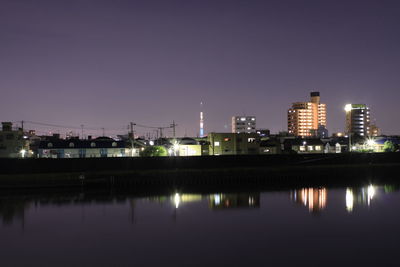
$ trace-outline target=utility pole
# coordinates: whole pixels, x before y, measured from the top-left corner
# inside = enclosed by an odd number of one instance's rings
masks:
[[[349,149],[350,153],[352,150],[352,142],[351,137],[352,133],[350,131],[349,133]]]
[[[137,123],[130,122],[130,128],[131,136],[134,140],[135,136],[134,135],[135,130],[134,127],[136,124]]]
[[[131,122],[130,123],[130,133],[131,149],[131,155],[133,158],[134,148],[134,125],[136,125],[135,123]]]
[[[23,132],[24,130],[24,121],[22,119],[21,124],[21,128]]]
[[[173,123],[169,126],[172,128],[173,128],[173,136],[175,139],[176,135],[176,127],[177,125],[174,121],[173,119]]]
[[[163,128],[161,127],[157,128],[159,129],[160,135],[160,139],[162,139],[163,133],[162,132]]]

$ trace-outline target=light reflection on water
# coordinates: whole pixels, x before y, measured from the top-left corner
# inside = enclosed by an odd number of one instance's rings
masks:
[[[46,257],[48,266],[60,265],[58,259],[62,256],[66,266],[125,265],[136,263],[141,266],[157,266],[165,261],[172,262],[177,266],[187,266],[194,258],[200,267],[214,261],[222,266],[226,263],[234,266],[257,265],[265,259],[263,251],[268,251],[268,258],[273,267],[282,260],[287,264],[297,264],[308,259],[306,251],[315,250],[322,259],[331,257],[333,251],[339,251],[338,261],[351,256],[351,247],[391,261],[391,251],[397,250],[397,241],[400,236],[397,226],[400,222],[400,218],[394,210],[400,209],[400,193],[397,185],[366,185],[359,187],[336,188],[310,187],[262,192],[226,192],[190,193],[175,191],[165,195],[138,196],[130,194],[115,194],[100,192],[85,192],[65,194],[19,194],[0,197],[0,251],[8,251],[0,262],[4,265],[30,265],[32,259]],[[175,262],[171,257],[178,252],[182,262]],[[74,257],[64,257],[63,250],[68,250]],[[372,228],[381,230],[377,235],[369,233]],[[364,266],[374,263],[374,259],[364,262]],[[26,257],[11,257],[22,252]],[[286,253],[298,255],[295,257],[285,257]],[[96,254],[90,253],[94,243]],[[332,265],[339,264],[332,259]],[[152,257],[152,252],[160,257]],[[300,241],[304,246],[297,246]]]
[[[140,201],[156,203],[168,203],[178,209],[189,203],[200,202],[208,203],[208,208],[213,211],[228,209],[256,209],[261,207],[260,195],[272,193],[270,192],[226,193],[198,194],[192,194],[176,192],[170,195],[154,196],[149,197],[117,196],[112,195],[104,196],[87,196],[83,193],[75,195],[38,197],[32,196],[17,196],[0,198],[0,219],[4,225],[11,224],[15,221],[24,221],[26,209],[27,210],[41,206],[54,205],[58,206],[71,205],[86,205],[100,203],[128,203],[133,207],[135,202]],[[352,213],[356,207],[370,207],[375,198],[378,198],[384,194],[389,194],[397,191],[397,187],[392,185],[377,186],[375,185],[369,185],[361,187],[349,187],[345,189],[343,207],[348,213]],[[308,187],[289,191],[289,200],[302,206],[307,207],[310,213],[318,213],[322,212],[327,208],[328,204],[329,189],[325,187]],[[341,203],[332,203],[332,205],[341,205]],[[285,190],[278,193],[284,194]],[[337,188],[335,194],[339,193]],[[340,206],[334,208],[343,208]]]

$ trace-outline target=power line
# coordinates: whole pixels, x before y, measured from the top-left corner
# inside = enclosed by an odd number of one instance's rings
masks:
[[[82,130],[82,125],[80,126],[63,125],[47,123],[30,121],[24,121],[24,123],[32,124],[37,125],[48,127],[61,128],[65,129],[69,129]],[[91,127],[84,127],[85,130],[101,131],[104,128],[108,130],[121,131],[125,130],[125,126],[121,127],[97,127],[99,128]]]
[[[66,125],[62,125],[46,123],[30,121],[23,121],[26,123],[37,125],[45,126],[49,127],[62,128],[77,129],[81,130],[81,127]],[[92,130],[98,130],[101,128],[91,128],[85,127],[85,129]]]
[[[121,127],[87,127],[82,124],[78,126],[49,123],[44,122],[30,121],[22,120],[24,121],[15,121],[12,123],[22,123],[30,125],[35,125],[36,131],[39,132],[45,133],[65,131],[69,131],[74,130],[78,132],[86,131],[88,133],[95,131],[98,132],[111,132],[114,134],[122,133],[129,129],[126,125]],[[156,130],[158,136],[158,131],[161,137],[163,129],[174,129],[177,125],[173,120],[173,123],[168,126],[160,127],[134,123],[136,127],[151,129]],[[57,129],[52,129],[48,130],[48,128],[59,128]],[[42,128],[42,131],[38,130]]]
[[[148,126],[140,124],[135,123],[136,126],[144,128],[158,129],[161,128],[171,128],[171,126],[161,127],[152,126]]]

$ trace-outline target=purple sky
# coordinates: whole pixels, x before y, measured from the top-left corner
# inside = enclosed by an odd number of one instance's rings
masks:
[[[159,0],[134,1],[130,0],[35,0],[0,0],[0,121],[29,120],[39,122],[97,128],[105,127],[108,135],[124,130],[130,121],[146,125],[165,126],[176,120],[178,134],[196,135],[198,131],[200,101],[204,102],[206,131],[230,131],[230,119],[232,115],[256,115],[258,128],[269,128],[274,132],[287,129],[286,112],[292,102],[309,100],[309,91],[321,91],[321,101],[328,105],[328,128],[331,132],[344,131],[344,104],[349,103],[367,103],[370,107],[372,116],[385,134],[400,134],[398,119],[400,92],[400,1],[314,1],[308,0],[278,1]],[[151,130],[137,128],[142,133]]]

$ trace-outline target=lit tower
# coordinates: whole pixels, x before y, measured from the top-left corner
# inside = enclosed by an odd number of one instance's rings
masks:
[[[348,104],[345,106],[346,116],[346,131],[345,129],[346,134],[350,136],[350,135],[369,136],[371,135],[370,128],[370,111],[366,104]]]
[[[314,136],[320,127],[326,128],[326,104],[320,103],[320,92],[311,92],[311,98],[310,102],[297,102],[293,103],[291,108],[288,111],[288,130],[289,134],[296,136]]]
[[[202,109],[203,105],[202,101],[200,104],[200,130],[199,135],[201,138],[204,137],[204,117]]]

